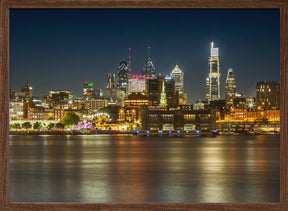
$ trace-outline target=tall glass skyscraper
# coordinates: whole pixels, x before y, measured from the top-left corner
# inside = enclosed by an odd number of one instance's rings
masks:
[[[142,74],[145,75],[146,79],[156,78],[155,77],[156,70],[154,65],[150,56],[150,46],[148,46],[148,60],[146,62],[144,67],[142,71]]]
[[[118,74],[118,87],[120,90],[125,92],[125,94],[127,90],[127,86],[128,78],[130,78],[129,66],[124,60],[119,64],[117,72]]]
[[[236,83],[234,78],[233,69],[231,68],[229,68],[227,75],[225,86],[225,95],[226,107],[229,108],[232,106],[233,106],[233,99],[235,98],[236,92]]]
[[[180,68],[179,68],[177,64],[174,69],[173,69],[171,73],[171,77],[175,82],[175,89],[177,92],[178,90],[180,94],[183,93],[184,89],[184,82],[183,77],[184,79],[184,74]]]
[[[209,61],[209,74],[207,78],[206,79],[207,92],[206,97],[208,101],[209,102],[215,100],[219,100],[220,98],[220,76],[219,57],[219,50],[218,48],[214,48],[214,44],[215,43],[211,42],[210,54]]]

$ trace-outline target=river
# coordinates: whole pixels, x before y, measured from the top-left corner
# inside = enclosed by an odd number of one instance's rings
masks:
[[[158,137],[94,135],[38,136],[17,136],[12,134],[9,138],[10,152],[10,166],[9,197],[11,202],[145,202],[197,202],[208,203],[217,202],[221,203],[246,202],[280,202],[280,135],[253,136],[184,137]]]

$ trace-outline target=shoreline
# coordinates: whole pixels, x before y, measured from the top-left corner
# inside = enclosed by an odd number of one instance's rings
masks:
[[[36,135],[42,136],[40,135],[110,135],[125,136],[129,135],[130,136],[136,135],[143,136],[174,137],[185,137],[190,136],[188,137],[195,136],[195,137],[200,136],[245,136],[264,135],[278,135],[281,133],[261,133],[257,134],[237,133],[225,134],[205,133],[195,134],[195,133],[191,131],[192,132],[187,133],[184,131],[180,133],[158,133],[156,132],[152,133],[148,133],[141,131],[92,131],[88,133],[82,133],[79,131],[74,130],[72,131],[9,131],[9,135],[21,135],[25,136]]]

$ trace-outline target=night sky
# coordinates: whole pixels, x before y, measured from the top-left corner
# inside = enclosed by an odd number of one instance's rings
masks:
[[[208,74],[208,59],[210,51],[210,42],[214,41],[214,46],[219,48],[221,83],[221,98],[224,98],[224,85],[228,69],[233,67],[237,88],[237,92],[245,94],[246,97],[255,96],[255,86],[257,81],[270,80],[279,81],[280,69],[280,13],[278,9],[10,9],[10,88],[20,91],[26,80],[30,81],[35,96],[48,95],[49,90],[69,89],[75,97],[81,97],[83,81],[94,82],[94,88],[106,89],[106,74],[111,72],[116,73],[119,64],[123,58],[128,62],[128,48],[132,47],[132,74],[140,74],[147,58],[147,46],[151,46],[151,57],[158,73],[168,75],[177,63],[184,73],[184,88],[188,96],[188,102],[193,103],[199,99],[205,99],[205,79]]]

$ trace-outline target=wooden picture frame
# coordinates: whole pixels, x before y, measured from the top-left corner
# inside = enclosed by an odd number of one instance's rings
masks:
[[[287,182],[288,174],[287,162],[288,146],[287,140],[288,114],[288,72],[287,68],[288,62],[288,0],[187,0],[0,0],[0,13],[1,17],[0,40],[0,120],[0,147],[1,151],[0,160],[1,164],[0,179],[0,210],[272,210],[288,210],[288,186]],[[10,203],[8,196],[8,182],[9,178],[8,169],[9,150],[8,137],[9,131],[8,126],[9,121],[8,96],[9,86],[8,82],[9,74],[9,8],[278,8],[280,11],[280,69],[281,105],[281,113],[280,154],[280,203]]]

